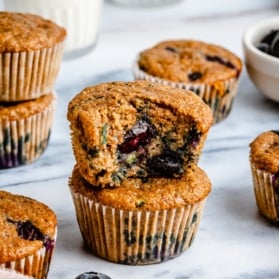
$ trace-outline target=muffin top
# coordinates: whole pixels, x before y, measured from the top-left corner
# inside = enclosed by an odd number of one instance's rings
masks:
[[[104,205],[126,210],[155,210],[170,209],[194,204],[204,199],[209,193],[211,189],[211,183],[204,171],[194,164],[180,179],[162,178],[152,178],[145,182],[140,179],[125,179],[120,186],[100,189],[101,188],[93,187],[81,177],[77,164],[74,169],[69,183],[74,191],[80,193],[97,202],[99,202]]]
[[[138,59],[137,63],[140,69],[149,75],[174,82],[189,83],[197,84],[202,83],[212,84],[219,80],[225,80],[238,77],[242,69],[242,61],[234,54],[221,46],[215,45],[200,41],[192,40],[170,40],[168,41],[164,41],[152,47],[141,52]]]
[[[162,107],[170,107],[178,114],[191,116],[193,120],[197,121],[197,127],[200,132],[207,132],[213,123],[213,118],[211,109],[201,99],[201,98],[191,91],[187,90],[177,89],[167,86],[146,81],[142,81],[129,82],[112,82],[104,83],[89,87],[84,89],[71,100],[68,106],[68,112],[67,117],[70,122],[74,122],[77,118],[78,115],[81,116],[86,113],[98,117],[98,111],[101,111],[103,115],[109,115],[113,119],[118,114],[122,114],[121,110],[125,105],[125,103],[132,102],[135,108],[145,105],[132,100],[140,100],[158,103]],[[130,117],[136,117],[132,115],[134,111],[130,111]]]
[[[266,131],[257,136],[250,144],[250,160],[258,169],[273,173],[279,173],[279,131]]]
[[[57,221],[55,213],[48,207],[42,203],[28,197],[17,195],[4,191],[0,191],[0,264],[22,258],[35,252],[44,246],[48,249],[53,249],[53,242],[56,232]]]
[[[55,23],[49,20],[44,19],[40,16],[26,13],[22,13],[2,11],[0,14],[0,52],[13,52],[30,51],[39,50],[44,48],[48,48],[52,47],[56,44],[61,42],[65,40],[66,34],[66,30]]]
[[[50,93],[36,99],[28,101],[9,103],[0,103],[0,123],[4,121],[12,121],[26,118],[43,111],[53,103],[55,102],[56,97],[54,93]]]

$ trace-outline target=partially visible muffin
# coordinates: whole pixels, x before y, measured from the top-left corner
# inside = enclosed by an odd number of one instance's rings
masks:
[[[201,41],[193,40],[170,40],[161,42],[150,48],[142,51],[137,58],[134,65],[133,71],[135,79],[141,79],[148,80],[153,82],[171,85],[172,87],[192,90],[199,96],[209,105],[213,112],[214,118],[214,124],[226,118],[230,111],[238,88],[238,82],[242,69],[242,62],[240,58],[230,51],[221,46]]]
[[[69,104],[67,117],[70,123],[73,151],[83,177],[94,186],[112,186],[119,185],[125,178],[137,178],[146,179],[150,177],[180,177],[188,166],[197,163],[213,119],[211,109],[193,92],[173,88],[166,86],[145,81],[135,82],[109,82],[86,88],[74,97]]]
[[[96,255],[110,261],[124,264],[135,265],[159,263],[175,257],[190,247],[196,235],[205,203],[211,188],[211,183],[203,170],[194,165],[178,179],[172,178],[152,178],[145,182],[140,179],[125,179],[120,186],[103,188],[91,186],[82,176],[77,165],[75,166],[69,184],[81,233],[86,244]]]
[[[21,13],[2,11],[0,14],[0,57],[1,61],[0,78],[0,102],[6,102],[28,100],[37,98],[53,90],[55,81],[58,74],[62,58],[64,45],[64,41],[66,37],[66,30],[55,23],[39,16],[25,13]]]
[[[256,201],[257,206],[262,215],[275,223],[279,224],[279,131],[271,130],[273,131],[266,131],[257,136],[250,144],[250,161],[253,180],[253,183]]]
[[[16,271],[23,274],[31,276],[37,279],[45,279],[48,273],[50,264],[54,249],[56,239],[57,227],[57,219],[55,213],[46,205],[31,198],[0,190],[0,268],[4,268]]]
[[[34,100],[14,103],[0,103],[0,169],[15,167],[28,164],[40,157],[47,147],[51,133],[55,111],[56,97],[55,93],[50,93]]]

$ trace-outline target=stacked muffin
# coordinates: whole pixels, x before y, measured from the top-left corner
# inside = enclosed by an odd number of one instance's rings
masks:
[[[73,98],[69,104],[67,117],[70,122],[72,144],[76,162],[69,183],[76,211],[77,218],[84,241],[91,250],[100,257],[115,262],[129,264],[148,264],[161,262],[177,256],[190,246],[196,234],[205,202],[211,188],[211,184],[205,172],[198,167],[197,163],[213,120],[212,111],[195,93],[145,81],[117,82],[105,83],[86,88]]]
[[[0,274],[0,278],[4,270],[8,271],[12,278],[21,278],[23,277],[12,276],[15,272],[30,276],[37,279],[46,279],[48,273],[56,241],[57,221],[56,215],[49,207],[42,203],[33,199],[21,195],[17,195],[4,191],[0,191]],[[9,278],[7,273],[4,278]]]
[[[50,21],[36,15],[10,12],[0,12],[0,57],[1,61],[0,76],[0,168],[5,168],[14,167],[32,162],[40,156],[47,146],[51,130],[55,106],[55,95],[53,91],[54,83],[57,77],[62,58],[64,42],[66,35],[65,29]]]
[[[205,101],[210,107],[213,113],[214,123],[217,123],[225,119],[231,111],[234,99],[237,93],[239,77],[242,70],[242,60],[230,51],[221,46],[201,41],[193,40],[170,40],[163,41],[141,52],[134,63],[133,72],[136,80],[141,79],[169,85],[176,88],[180,88],[193,91]]]

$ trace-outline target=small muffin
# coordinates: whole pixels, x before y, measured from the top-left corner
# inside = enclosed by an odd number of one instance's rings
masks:
[[[19,166],[31,163],[38,158],[44,152],[48,145],[52,127],[55,109],[56,97],[55,93],[50,93],[34,100],[15,103],[0,103],[0,169]]]
[[[56,239],[57,221],[55,213],[48,207],[44,204],[28,197],[17,195],[4,191],[0,191],[0,269],[6,268],[32,277],[38,279],[45,279],[48,273],[50,264],[54,249]]]
[[[171,40],[161,42],[154,46],[141,52],[134,65],[133,72],[136,80],[141,79],[159,83],[171,85],[172,87],[192,90],[209,105],[213,112],[214,118],[214,124],[224,119],[230,112],[234,98],[237,92],[239,76],[242,70],[242,61],[233,53],[220,46],[211,44],[205,42],[192,40]]]
[[[250,161],[253,180],[253,184],[257,206],[262,215],[275,223],[279,224],[279,131],[267,131],[262,133],[253,140],[250,144]]]
[[[94,186],[114,186],[120,184],[125,178],[143,178],[162,176],[169,177],[180,177],[187,166],[197,162],[209,130],[212,124],[212,113],[209,107],[193,92],[173,88],[145,81],[137,82],[119,82],[105,83],[86,88],[69,103],[68,110],[68,118],[70,122],[73,150],[81,172],[84,178]]]
[[[0,57],[1,61],[0,76],[0,102],[6,102],[28,100],[37,98],[53,90],[55,81],[58,74],[62,58],[64,43],[66,36],[66,30],[53,22],[36,15],[21,13],[1,11],[0,14]]]
[[[192,244],[198,228],[206,199],[211,189],[211,184],[206,174],[196,166],[190,167],[181,179],[169,178],[152,178],[145,182],[140,179],[127,179],[118,187],[108,187],[104,188],[92,187],[81,175],[77,166],[75,166],[69,184],[81,233],[86,244],[93,252],[100,257],[113,262],[131,265],[135,265],[159,263],[178,256]]]

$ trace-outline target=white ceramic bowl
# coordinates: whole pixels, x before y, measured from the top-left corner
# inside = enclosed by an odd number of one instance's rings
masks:
[[[267,19],[256,24],[247,29],[243,36],[243,40],[242,40],[244,52],[245,63],[248,74],[250,78],[263,95],[270,99],[274,101],[279,102],[279,58],[267,54],[260,50],[256,47],[263,37],[268,34],[271,30],[275,30],[279,29],[279,17]]]

